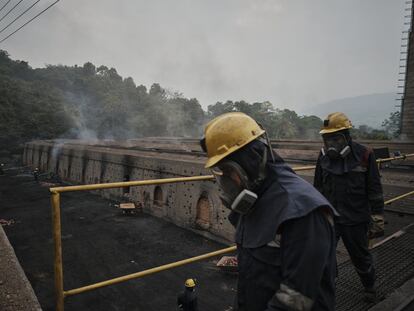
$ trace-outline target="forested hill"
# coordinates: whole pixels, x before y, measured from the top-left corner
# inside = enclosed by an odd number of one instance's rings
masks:
[[[188,99],[181,94],[168,91],[155,82],[149,89],[143,85],[136,85],[132,78],[122,78],[115,69],[104,66],[97,67],[89,62],[81,66],[48,65],[44,68],[32,69],[27,62],[12,60],[6,51],[0,50],[0,150],[13,150],[27,141],[35,139],[66,138],[82,138],[86,139],[103,138],[124,139],[148,136],[201,137],[203,125],[210,119],[225,112],[234,111],[241,111],[250,115],[260,122],[269,132],[271,138],[317,138],[322,122],[317,116],[299,116],[293,111],[276,109],[270,102],[258,102],[250,104],[244,101],[232,101],[220,102],[209,106],[207,112],[203,110],[196,98]]]
[[[64,137],[75,138],[110,138],[123,139],[146,136],[191,136],[198,137],[206,116],[197,100],[185,98],[179,94],[170,94],[158,84],[153,84],[148,91],[144,85],[137,86],[131,78],[123,79],[114,68],[108,68],[104,66],[96,67],[90,63],[86,63],[82,66],[47,65],[46,68],[32,69],[27,62],[11,60],[6,51],[0,51],[0,147],[6,148],[28,140]]]

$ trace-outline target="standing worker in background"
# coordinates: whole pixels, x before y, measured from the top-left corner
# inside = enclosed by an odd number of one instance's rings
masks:
[[[372,150],[352,140],[349,130],[353,126],[345,114],[337,112],[328,115],[321,132],[324,144],[318,159],[314,179],[314,185],[330,202],[341,216],[335,217],[335,225],[337,242],[342,239],[358,274],[365,289],[365,295],[368,300],[376,301],[375,270],[372,257],[368,248],[368,240],[377,237],[384,235],[384,204],[382,188],[378,168],[374,154]]]
[[[205,167],[211,169],[221,190],[220,196],[223,204],[231,210],[229,220],[236,228],[236,239],[238,256],[238,284],[236,310],[243,311],[259,311],[290,310],[299,311],[334,310],[335,300],[335,237],[333,225],[334,210],[326,199],[313,187],[294,173],[272,149],[265,131],[251,117],[239,112],[231,112],[219,116],[208,123],[201,144],[208,157]]]
[[[195,291],[195,287],[196,285],[194,279],[187,279],[185,282],[185,290],[178,296],[177,301],[178,310],[189,311],[198,311],[197,297]]]
[[[38,170],[37,166],[33,172],[33,176],[35,181],[38,182],[39,178],[39,168]]]

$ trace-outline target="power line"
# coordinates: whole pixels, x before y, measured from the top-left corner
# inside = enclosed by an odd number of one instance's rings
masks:
[[[38,0],[35,2],[22,13],[17,17],[10,23],[7,26],[0,30],[0,34],[1,33],[5,30],[21,17],[23,15],[36,5],[40,0]]]
[[[5,4],[0,8],[0,12],[4,9],[11,0],[9,0],[5,3],[7,4]]]
[[[57,0],[54,2],[42,11],[36,15],[31,19],[17,29],[6,37],[0,41],[0,43],[4,42],[6,40],[11,36],[17,32],[28,24],[39,16],[45,12],[50,8],[60,1],[61,0]]]
[[[8,11],[0,20],[0,22],[6,17],[7,17],[9,13],[15,9],[22,1],[23,1],[25,0],[20,0],[17,4]]]

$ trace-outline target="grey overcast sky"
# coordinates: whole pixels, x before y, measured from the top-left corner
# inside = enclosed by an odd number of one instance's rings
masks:
[[[81,65],[88,61],[113,67],[124,77],[131,76],[137,84],[149,86],[156,81],[164,87],[181,92],[187,97],[196,97],[204,107],[217,101],[234,100],[260,101],[269,100],[277,107],[301,110],[306,107],[334,99],[374,93],[397,92],[401,39],[404,28],[405,0],[161,0],[141,1],[133,0],[61,0],[57,5],[0,45],[0,49],[7,50],[13,59],[27,60],[32,67],[41,67],[47,64]],[[29,0],[22,3],[11,18],[35,1]],[[37,12],[54,1],[42,0],[36,6]],[[0,23],[1,28],[7,25],[8,17]],[[0,0],[1,6],[7,0]],[[6,30],[0,38],[6,35]]]

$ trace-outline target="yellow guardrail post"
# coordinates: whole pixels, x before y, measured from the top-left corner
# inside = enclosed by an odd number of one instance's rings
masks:
[[[64,300],[63,277],[62,252],[61,233],[61,226],[60,203],[60,194],[57,192],[52,192],[51,198],[52,210],[53,240],[54,238],[54,251],[55,255],[54,262],[55,286],[56,296],[56,311],[64,311]]]

